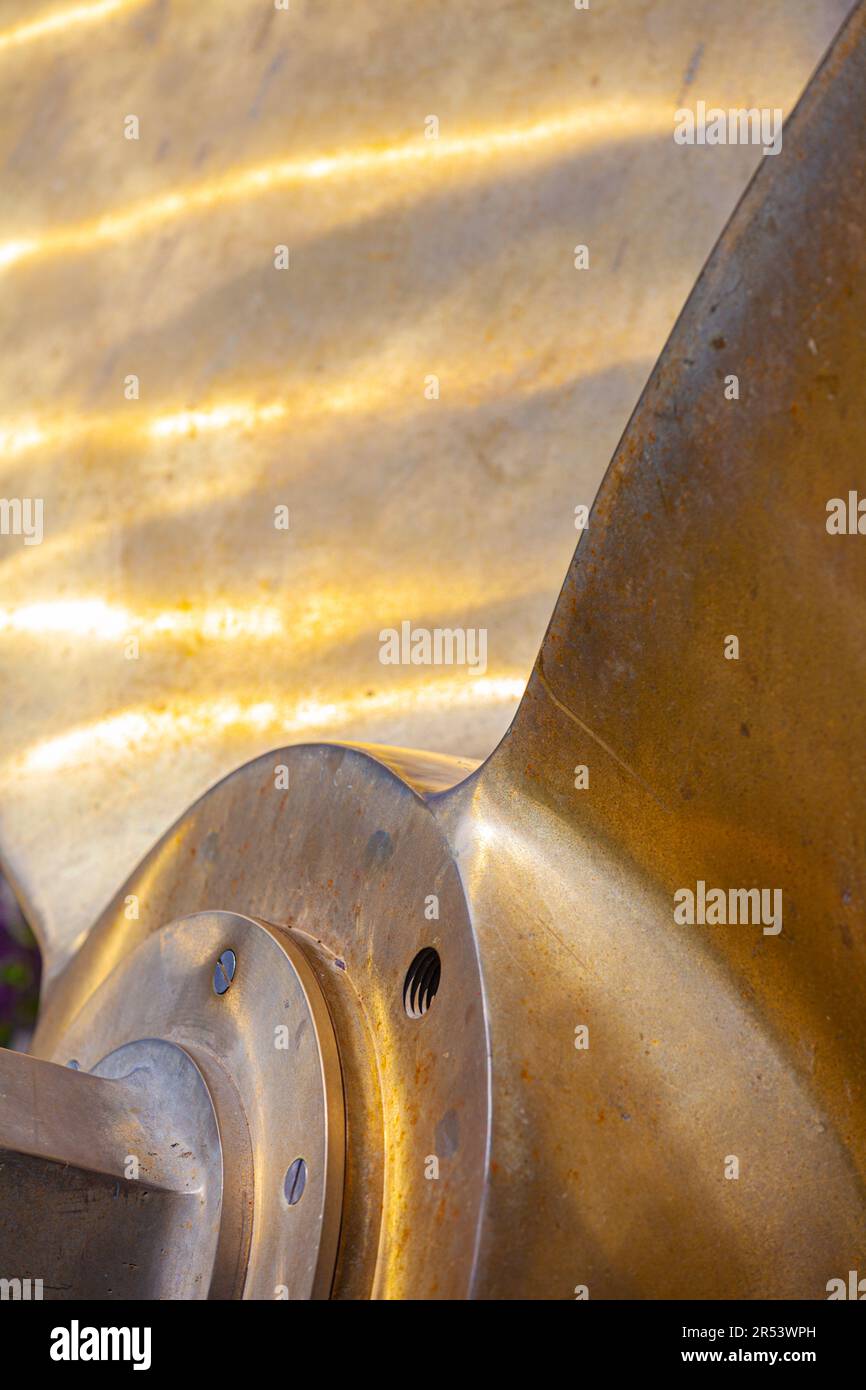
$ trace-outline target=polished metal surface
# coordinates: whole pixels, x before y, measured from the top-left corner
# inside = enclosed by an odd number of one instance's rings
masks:
[[[279,745],[235,770],[179,814],[91,926],[83,911],[105,882],[106,828],[124,804],[137,806],[134,825],[115,835],[117,869],[154,814],[185,794],[194,768],[213,773],[239,752],[240,695],[220,690],[204,643],[179,664],[191,704],[165,696],[167,664],[152,666],[154,710],[106,714],[103,696],[117,676],[93,677],[91,722],[44,735],[20,764],[23,834],[5,850],[41,926],[52,965],[34,1049],[47,1066],[74,1058],[87,1073],[108,1053],[152,1034],[194,1057],[233,1147],[231,1249],[242,1249],[230,1296],[369,1298],[825,1298],[829,1282],[866,1262],[866,1044],[863,831],[866,814],[862,536],[827,528],[830,501],[866,484],[866,279],[866,4],[859,4],[784,130],[784,152],[764,159],[675,326],[603,480],[514,720],[493,753],[474,767],[487,674],[422,672],[437,688],[428,710],[420,671],[402,665],[388,696],[413,719],[463,709],[434,748],[469,730],[460,761],[360,745],[383,710],[346,728],[353,745]],[[176,219],[246,209],[245,195],[334,184],[332,216],[347,214],[335,183],[375,172],[369,197],[387,200],[391,175],[406,173],[405,201],[388,204],[387,226],[420,237],[411,179],[452,178],[445,202],[477,189],[493,147],[510,195],[519,141],[388,155],[370,138],[355,162],[301,159],[178,201],[38,237],[20,232],[7,264],[21,276],[60,256],[131,256],[129,236],[161,236],[171,262]],[[507,592],[521,548],[489,536],[491,589],[469,602],[457,561],[468,536],[452,519],[462,476],[456,449],[441,466],[451,505],[448,540],[415,575],[427,602],[470,626]],[[354,675],[374,669],[376,629],[432,613],[394,589],[390,608],[358,576],[395,577],[390,558],[370,568],[371,529],[343,567],[336,614],[363,614],[356,628],[326,627]],[[88,864],[53,886],[36,873],[58,807],[75,805],[92,840]],[[357,526],[364,448],[352,449],[337,410],[327,420],[345,469],[318,476],[311,436],[304,474],[331,499],[347,488],[345,523]],[[681,895],[700,889],[773,901],[773,916],[692,923],[676,914]],[[208,553],[247,574],[268,548],[208,511]],[[241,662],[248,632],[228,663],[262,702],[257,738],[273,741],[271,682],[286,675],[279,662]],[[423,343],[430,270],[392,354],[401,367]],[[489,321],[490,281],[461,275],[460,324]],[[562,39],[564,21],[533,14],[516,52],[528,82],[534,41]],[[382,244],[385,201],[365,214],[371,303],[381,285],[369,259]],[[674,7],[634,3],[626,12],[674,40]],[[50,905],[98,863],[80,903],[61,927]],[[37,819],[39,769],[54,788],[77,784]],[[228,949],[237,959],[229,990],[214,992],[214,967]],[[284,1057],[274,1043],[285,1012],[303,1021]],[[51,1068],[57,1088],[114,1083]],[[752,54],[763,107],[771,79],[765,55]],[[534,418],[561,421],[549,382]],[[526,554],[554,550],[543,527],[527,536]],[[168,585],[185,563],[160,543]],[[436,440],[411,420],[419,461]],[[122,767],[130,785],[116,799],[105,776]],[[642,147],[631,168],[651,177],[653,154]],[[250,449],[281,419],[258,416]],[[546,90],[552,111],[558,68],[548,63]],[[744,61],[726,27],[725,61]],[[108,466],[108,426],[93,467]],[[428,190],[422,225],[436,237]],[[521,468],[505,483],[513,506]],[[124,530],[124,567],[137,542]],[[677,255],[687,267],[690,229]]]
[[[523,1291],[550,1292],[555,1268],[603,1297],[824,1297],[828,1279],[866,1261],[866,961],[864,861],[866,709],[866,555],[861,536],[829,531],[828,503],[866,485],[866,124],[866,8],[860,5],[785,131],[785,155],[765,161],[689,300],[610,467],[580,542],[513,729],[484,769],[442,802],[440,815],[457,850],[489,987],[495,1069],[530,1074],[517,1105],[495,1105],[494,1149],[510,1154],[502,1180],[491,1182],[487,1256],[491,1293],[513,1292],[509,1233],[537,1229],[539,1258],[522,1277]],[[767,935],[761,925],[678,925],[674,894],[698,883],[781,893],[781,932]],[[544,1218],[516,1178],[529,1162],[528,1131],[544,1156]],[[567,1035],[579,1024],[589,1028],[590,1050],[572,1053]],[[725,399],[728,374],[740,374],[740,399]],[[740,1178],[726,1179],[727,1157],[738,1157]],[[575,769],[588,767],[589,787],[576,789]],[[731,635],[739,637],[739,659],[724,655]]]
[[[575,542],[574,507],[589,504],[650,369],[723,224],[762,155],[754,146],[687,150],[672,141],[674,109],[692,99],[790,110],[850,4],[848,0],[665,0],[620,0],[578,12],[569,2],[502,5],[501,0],[293,1],[287,13],[266,0],[5,1],[0,6],[2,216],[0,220],[1,496],[44,499],[43,543],[0,536],[0,853],[38,929],[51,979],[151,843],[214,781],[268,748],[313,738],[407,746],[482,759],[505,732],[522,693]],[[487,670],[380,665],[378,632],[403,622],[489,629]],[[575,270],[575,245],[590,247],[590,270]],[[274,529],[276,507],[288,508],[289,530]],[[289,249],[288,270],[274,268],[276,246]]]
[[[165,1040],[148,1039],[125,1044],[93,1067],[93,1075],[0,1049],[0,1277],[42,1282],[44,1297],[56,1299],[192,1299],[228,1293],[216,1264],[226,1258],[226,1236],[222,1219],[223,1155],[220,1130],[207,1086],[190,1055]],[[246,1256],[237,1246],[231,1251],[235,1264]]]
[[[94,1062],[106,1049],[124,1048],[146,1033],[166,1039],[194,1057],[214,1097],[225,1148],[231,1146],[224,1181],[222,1247],[213,1258],[220,1278],[210,1297],[291,1298],[327,1297],[331,1290],[341,1218],[345,1137],[341,1071],[330,1016],[306,957],[279,933],[240,914],[211,911],[173,922],[169,915],[145,942],[143,932],[124,933],[123,958],[104,981],[96,971],[52,1053],[58,1062],[70,1049],[84,1069],[103,1072]],[[300,1155],[306,1160],[308,1173],[302,1202],[290,1209],[283,1197],[286,1168]],[[227,948],[234,951],[238,964],[230,990],[219,996],[212,987],[213,963]],[[184,878],[193,883],[188,849],[177,865]],[[144,922],[156,906],[150,891],[141,895]],[[205,863],[213,851],[205,838],[202,850]]]
[[[42,1012],[37,1048],[57,1061],[71,1051],[82,1062],[147,1027],[191,1050],[205,1047],[233,1079],[250,1123],[255,1177],[252,1250],[244,1297],[274,1297],[274,1286],[289,1285],[291,1298],[309,1296],[299,1272],[302,1251],[290,1241],[301,1216],[303,1250],[314,1251],[318,1220],[324,1215],[323,1247],[329,1239],[341,1242],[332,1292],[342,1298],[467,1298],[475,1288],[477,1240],[484,1206],[491,1084],[485,1006],[476,945],[460,877],[442,832],[424,801],[388,767],[360,750],[316,746],[278,750],[235,772],[188,812],[127,882],[55,988]],[[430,946],[443,957],[442,986],[425,1016],[411,1019],[403,1004],[404,976],[420,949]],[[306,1031],[283,1014],[288,986],[273,964],[283,953],[305,974],[306,999],[320,1002]],[[211,987],[212,961],[229,939],[238,955],[237,973],[228,994],[218,999]],[[302,1202],[289,1209],[283,1201],[285,1171],[298,1155],[309,1167]],[[328,1162],[342,1165],[342,1116],[345,1120],[345,1182],[336,1167],[325,1195],[321,1146],[327,1141]],[[143,970],[152,985],[137,1001],[125,987],[130,972]],[[288,1050],[275,1047],[275,1027],[289,1023]],[[335,1042],[315,1064],[316,1039],[322,1047],[332,1025]],[[289,790],[275,786],[275,767],[288,767]],[[192,916],[203,902],[221,903],[223,911]],[[137,901],[139,917],[127,917],[129,897]],[[308,1048],[306,1092],[300,1082]]]

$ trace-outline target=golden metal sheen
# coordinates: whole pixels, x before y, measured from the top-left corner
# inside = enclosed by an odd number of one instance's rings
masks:
[[[589,505],[639,393],[701,266],[762,154],[752,146],[689,150],[672,142],[673,110],[690,98],[790,110],[843,17],[849,0],[616,2],[581,12],[568,3],[503,7],[500,0],[293,2],[287,13],[265,0],[211,0],[204,4],[32,2],[0,4],[3,362],[0,380],[0,496],[44,498],[43,543],[0,536],[0,853],[40,934],[49,980],[67,961],[111,895],[168,825],[205,789],[244,761],[283,743],[319,738],[425,748],[480,760],[499,742],[516,710],[576,540],[574,507]],[[407,619],[424,626],[487,627],[488,669],[468,680],[455,668],[380,665],[378,633]],[[591,247],[590,271],[575,271],[575,245]],[[275,507],[288,508],[289,530],[274,529]],[[439,140],[426,138],[428,115],[439,117]],[[125,138],[127,116],[138,116],[138,140]],[[289,250],[289,269],[274,269],[278,246]]]
[[[834,534],[831,502],[865,486],[866,6],[673,7],[636,2],[610,14],[559,10],[505,23],[499,7],[377,9],[352,19],[299,8],[304,42],[283,49],[277,13],[226,34],[223,6],[174,29],[146,6],[117,7],[104,82],[169,136],[132,170],[113,127],[103,138],[112,196],[94,209],[89,171],[50,223],[16,214],[2,252],[22,330],[8,475],[47,485],[69,528],[5,559],[9,651],[11,728],[2,830],[5,859],[40,930],[50,969],[33,1058],[3,1058],[0,1082],[22,1090],[27,1067],[70,1105],[77,1088],[95,1114],[112,1079],[71,1073],[152,1035],[193,1059],[221,1130],[221,1228],[210,1296],[226,1296],[226,1251],[235,1255],[233,1297],[273,1297],[295,1215],[309,1221],[294,1298],[825,1298],[829,1282],[866,1261],[864,918],[866,555],[857,526]],[[788,122],[780,155],[679,147],[659,114],[692,99],[789,109],[833,24],[852,13]],[[378,632],[404,623],[489,629],[487,670],[380,665]],[[44,353],[51,296],[75,324],[90,305],[91,341],[38,378],[56,409],[27,416],[25,287]],[[725,212],[760,164],[682,311],[616,449],[613,438]],[[299,1023],[300,1099],[284,1118],[286,1066],[272,1040],[287,1008]],[[554,606],[552,589],[575,506],[592,500],[600,457],[614,454]],[[175,81],[195,38],[214,81],[196,109]],[[229,86],[250,125],[228,120],[217,158],[207,123]],[[297,1157],[310,1163],[300,1203],[285,1201],[285,1175]],[[238,967],[226,994],[213,992],[213,964],[230,948]],[[734,922],[704,910],[713,894],[758,911]],[[35,56],[45,36],[11,29],[7,47]],[[22,1133],[0,1109],[0,1147],[19,1152]],[[116,392],[128,372],[148,386],[126,409]],[[71,20],[64,43],[96,32],[93,17]],[[594,247],[591,273],[574,271],[574,244]],[[155,53],[150,66],[125,47],[133,33]],[[701,906],[697,921],[677,914],[689,893]],[[273,248],[285,243],[291,267],[274,271]],[[442,144],[422,144],[431,112]]]

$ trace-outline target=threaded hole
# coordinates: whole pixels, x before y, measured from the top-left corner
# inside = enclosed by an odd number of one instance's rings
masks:
[[[441,961],[438,953],[433,947],[425,947],[414,958],[407,972],[403,988],[403,1000],[405,1011],[410,1018],[420,1018],[428,1011],[437,993],[441,977]]]

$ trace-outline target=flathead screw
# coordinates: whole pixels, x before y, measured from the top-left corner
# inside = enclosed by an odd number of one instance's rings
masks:
[[[235,953],[231,949],[227,949],[220,956],[214,968],[213,983],[214,992],[218,995],[222,995],[227,992],[235,975],[237,962]]]

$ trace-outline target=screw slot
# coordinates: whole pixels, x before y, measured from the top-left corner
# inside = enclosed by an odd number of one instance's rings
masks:
[[[307,1176],[307,1166],[305,1160],[301,1158],[296,1158],[287,1171],[284,1183],[284,1195],[289,1206],[297,1205],[301,1198],[305,1188]]]
[[[235,952],[228,948],[219,957],[214,968],[213,983],[214,992],[218,995],[222,995],[227,992],[235,975],[237,962]]]
[[[403,989],[403,1000],[405,1011],[410,1018],[417,1019],[427,1013],[438,991],[441,977],[441,961],[438,953],[433,947],[424,947],[414,958],[406,974]]]

